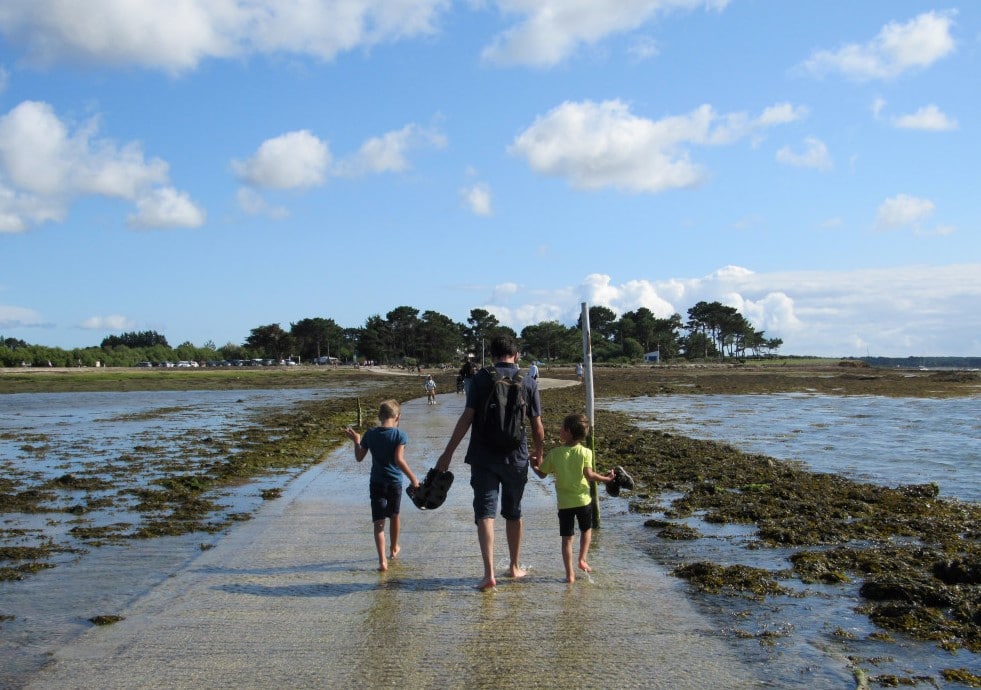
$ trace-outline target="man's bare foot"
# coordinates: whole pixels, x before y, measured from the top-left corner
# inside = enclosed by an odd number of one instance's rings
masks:
[[[518,565],[512,565],[509,569],[509,577],[517,579],[527,576],[527,570]]]
[[[387,562],[383,561],[384,562],[380,562],[378,569],[379,572],[384,572],[388,570],[388,566]]]
[[[573,573],[567,576],[565,581],[568,583],[574,583],[576,579],[575,574]]]
[[[579,568],[583,571],[587,573],[591,573],[592,571],[591,567],[584,560],[580,560],[578,564]]]
[[[391,550],[390,555],[390,559],[395,559],[401,551],[401,547],[399,546],[394,546]]]
[[[477,590],[484,592],[494,589],[496,586],[496,580],[492,577],[490,578],[484,578],[481,582],[474,586]]]

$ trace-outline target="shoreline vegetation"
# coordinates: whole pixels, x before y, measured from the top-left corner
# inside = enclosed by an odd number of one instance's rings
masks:
[[[707,523],[749,525],[755,528],[754,548],[793,548],[789,568],[777,571],[704,562],[682,564],[672,571],[700,592],[759,599],[791,592],[781,583],[793,578],[806,585],[860,584],[861,610],[877,627],[876,638],[888,641],[895,632],[933,643],[953,654],[960,649],[981,652],[981,505],[939,497],[936,484],[883,487],[810,471],[797,464],[739,451],[724,443],[696,440],[661,431],[637,429],[626,414],[596,411],[596,450],[599,459],[616,458],[642,487],[630,499],[630,510],[640,514],[662,513],[666,519],[645,522],[654,539],[699,539],[698,531],[674,521],[695,516]],[[369,425],[376,398],[414,399],[422,395],[420,374],[385,368],[286,367],[272,370],[5,369],[0,372],[0,393],[201,389],[216,390],[338,387],[355,384],[359,393],[351,397],[299,403],[276,414],[264,414],[232,453],[219,448],[207,468],[190,477],[178,470],[142,489],[140,508],[146,519],[138,529],[81,533],[80,541],[94,547],[114,539],[219,531],[248,516],[225,515],[209,492],[273,472],[298,472],[318,462],[346,440],[341,431],[348,424]],[[594,387],[596,399],[679,394],[749,394],[804,392],[823,394],[945,398],[981,395],[981,377],[977,372],[880,369],[844,364],[798,362],[784,365],[671,365],[594,368]],[[59,490],[85,491],[88,480],[85,476],[66,475],[39,487],[0,478],[0,512],[45,512]],[[64,545],[9,546],[14,537],[5,533],[0,544],[0,579],[17,580],[45,567]],[[543,389],[543,414],[554,421],[584,408],[581,386]],[[981,677],[967,669],[943,669],[944,679],[981,688]],[[430,370],[442,391],[455,390],[455,370]],[[574,367],[543,367],[544,378],[575,379]],[[547,447],[558,443],[552,424],[547,424]],[[664,506],[661,495],[679,496]],[[891,680],[871,678],[882,686]],[[917,681],[897,678],[897,684]]]

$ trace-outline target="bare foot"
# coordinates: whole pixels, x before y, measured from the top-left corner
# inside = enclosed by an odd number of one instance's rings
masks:
[[[402,547],[398,546],[394,546],[391,551],[390,554],[390,559],[395,559],[400,552]]]
[[[592,571],[591,567],[584,560],[580,560],[578,564],[579,568],[583,571],[587,573],[591,573]]]
[[[496,582],[494,578],[484,578],[481,582],[474,586],[477,590],[484,592],[492,590],[496,587]]]
[[[568,583],[574,583],[576,579],[574,573],[567,576],[565,581]]]
[[[387,562],[381,562],[378,568],[379,573],[380,572],[384,572],[388,570],[388,566]]]
[[[527,575],[527,570],[517,565],[512,565],[509,569],[509,576],[516,579],[524,577]]]

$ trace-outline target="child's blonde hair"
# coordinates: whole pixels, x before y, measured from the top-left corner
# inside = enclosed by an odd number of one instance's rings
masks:
[[[381,402],[378,417],[379,421],[385,422],[384,421],[397,418],[400,414],[400,405],[394,398]]]
[[[586,416],[581,413],[574,413],[566,416],[563,421],[563,428],[568,431],[573,441],[577,442],[581,442],[585,440],[589,432],[589,422]]]

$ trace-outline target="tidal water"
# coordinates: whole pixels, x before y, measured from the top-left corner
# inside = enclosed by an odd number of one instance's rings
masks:
[[[669,396],[600,401],[597,406],[627,412],[639,425],[728,443],[743,450],[802,462],[812,469],[885,485],[937,482],[942,496],[975,502],[981,499],[981,411],[980,399],[926,400],[796,394],[748,396]],[[139,521],[137,511],[127,504],[126,488],[151,482],[176,458],[182,458],[192,472],[196,463],[208,462],[206,438],[230,442],[265,412],[317,397],[350,395],[351,391],[280,390],[41,394],[0,395],[0,480],[15,481],[20,491],[69,473],[105,477],[113,483],[111,507],[91,510],[82,517],[87,527]],[[946,687],[939,680],[939,669],[965,667],[981,673],[981,655],[961,651],[955,657],[931,644],[900,638],[889,644],[868,639],[875,626],[854,610],[860,600],[856,586],[808,586],[806,596],[769,598],[764,602],[693,596],[697,606],[713,619],[743,659],[765,665],[766,687],[851,688],[846,670],[849,658],[876,659],[876,672],[929,677],[926,686]],[[89,615],[116,611],[183,567],[202,548],[209,548],[221,535],[196,535],[116,542],[58,556],[56,567],[18,582],[0,582],[0,617],[0,651],[0,687],[13,687],[42,663],[47,650],[67,642],[88,626]],[[751,528],[697,524],[705,538],[690,543],[655,540],[642,523],[646,517],[628,512],[625,498],[607,503],[607,528],[643,548],[667,569],[680,561],[706,560],[778,570],[788,567],[784,550],[745,548],[752,541]],[[65,510],[85,498],[65,491],[49,513],[0,515],[4,532],[0,547],[46,540],[72,545],[71,530],[80,518]],[[229,512],[250,510],[262,503],[259,488],[284,484],[291,476],[284,473],[227,490],[221,497]]]
[[[936,482],[942,497],[975,503],[981,499],[981,398],[942,399],[770,394],[766,395],[680,395],[598,400],[598,408],[620,411],[634,419],[639,426],[727,444],[746,452],[802,463],[813,471],[840,474],[855,480],[890,486]],[[864,669],[871,676],[911,678],[924,687],[960,687],[942,680],[942,669],[964,668],[981,675],[981,654],[961,650],[952,655],[932,643],[895,635],[892,641],[880,641],[869,636],[878,629],[855,609],[862,603],[857,582],[831,586],[802,584],[790,578],[779,582],[796,593],[792,596],[769,597],[763,602],[709,596],[700,599],[700,605],[731,633],[733,641],[746,656],[764,663],[775,687],[792,686],[812,680],[812,687],[835,687],[822,682],[818,669],[839,663]],[[752,526],[712,525],[693,518],[684,521],[703,535],[693,542],[650,539],[649,553],[668,568],[676,563],[709,560],[725,565],[746,565],[776,572],[789,567],[792,549],[756,548]],[[662,496],[667,505],[673,496]]]
[[[981,501],[981,398],[940,399],[833,396],[810,394],[770,394],[766,395],[674,395],[597,401],[597,407],[619,410],[631,416],[642,427],[670,431],[693,438],[722,441],[744,451],[764,454],[778,459],[801,461],[814,471],[836,473],[858,480],[889,486],[935,482],[940,486],[941,496],[975,502]]]

